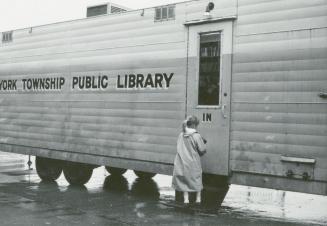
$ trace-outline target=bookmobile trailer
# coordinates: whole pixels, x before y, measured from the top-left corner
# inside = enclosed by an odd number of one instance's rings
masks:
[[[172,174],[173,162],[176,152],[176,139],[181,130],[181,124],[187,115],[195,115],[201,120],[199,131],[208,140],[207,153],[202,159],[205,185],[225,186],[230,183],[327,195],[327,0],[216,0],[208,1],[200,0],[168,5],[11,31],[2,33],[2,42],[0,46],[0,151],[36,155],[36,169],[42,180],[55,180],[63,172],[70,184],[85,184],[91,176],[93,168],[103,165],[113,174],[121,174],[127,169],[133,169],[139,177],[152,177],[155,173]]]

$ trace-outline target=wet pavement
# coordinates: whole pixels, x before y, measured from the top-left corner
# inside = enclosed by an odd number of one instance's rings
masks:
[[[174,191],[170,188],[171,176],[157,175],[151,180],[143,180],[136,177],[132,171],[128,171],[121,177],[112,176],[102,167],[95,169],[91,180],[83,187],[69,186],[62,174],[57,182],[45,183],[41,181],[34,170],[27,169],[27,156],[4,153],[0,152],[0,225],[144,225],[159,225],[204,226],[217,225],[327,225],[327,196],[322,196],[242,186],[232,185],[221,207],[197,207],[185,208],[174,203]]]

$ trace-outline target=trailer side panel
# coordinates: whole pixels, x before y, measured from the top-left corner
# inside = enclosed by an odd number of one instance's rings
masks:
[[[237,22],[235,27],[232,89],[231,162],[231,168],[232,172],[279,176],[312,181],[327,181],[327,101],[319,96],[319,92],[326,92],[327,82],[327,2],[318,0],[314,1],[246,1],[239,0]]]

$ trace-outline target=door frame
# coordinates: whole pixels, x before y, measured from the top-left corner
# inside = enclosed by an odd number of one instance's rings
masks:
[[[230,143],[231,111],[231,92],[232,94],[231,86],[233,41],[233,20],[224,20],[222,21],[217,21],[205,23],[202,21],[199,23],[185,24],[187,27],[187,61],[186,90],[186,114],[189,114],[193,111],[202,110],[217,111],[218,116],[220,113],[223,120],[219,120],[222,122],[219,128],[223,131],[225,140],[223,144],[223,153],[217,152],[218,163],[215,163],[219,166],[211,166],[214,164],[203,164],[204,172],[227,176],[230,172],[229,155],[230,157]],[[196,95],[190,93],[190,88],[195,88],[198,90],[199,82],[199,67],[200,35],[208,33],[216,33],[219,32],[221,40],[220,65],[220,88],[219,105],[210,106],[202,105],[198,105],[198,92],[197,90]],[[195,74],[195,80],[193,86],[190,85],[190,76]],[[211,160],[202,157],[202,163],[207,163]],[[190,67],[191,63],[195,65],[195,71],[192,72]],[[211,136],[211,138],[215,139],[215,136]],[[193,62],[189,62],[192,58]],[[223,165],[220,168],[219,164]]]

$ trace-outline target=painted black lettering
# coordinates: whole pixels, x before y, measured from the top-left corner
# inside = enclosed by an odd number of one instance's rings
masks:
[[[7,90],[8,84],[7,80],[3,80],[3,90]]]
[[[32,82],[33,85],[32,85],[34,89],[34,90],[38,89],[39,79],[34,78],[33,77]]]
[[[97,81],[97,87],[100,88],[101,88],[101,76],[98,76]]]
[[[26,79],[22,79],[23,90],[27,89],[26,88]]]
[[[56,82],[55,89],[59,89],[59,78],[55,78]]]
[[[12,85],[12,81],[10,80],[8,80],[8,90],[12,90],[11,85]]]
[[[45,88],[47,91],[50,87],[50,78],[46,78],[45,81]]]
[[[85,77],[79,77],[79,89],[83,89],[85,84]]]
[[[136,85],[137,88],[143,88],[144,75],[142,74],[137,74],[137,78]]]
[[[16,87],[17,80],[13,80],[13,89],[16,90],[17,90],[17,85]]]
[[[72,82],[72,89],[76,88],[75,87],[76,84],[77,86],[78,82],[78,77],[73,77]]]
[[[92,76],[92,80],[91,84],[93,89],[97,89],[98,88],[96,84],[95,83],[95,76]]]
[[[211,122],[212,120],[212,114],[210,113],[203,113],[203,117],[202,121],[205,122]]]
[[[108,75],[107,77],[106,75],[102,77],[101,82],[101,87],[104,89],[108,87]]]
[[[56,89],[60,89],[60,77],[57,77],[56,80]]]
[[[117,87],[115,88],[124,88],[124,85],[121,84],[120,75],[118,75],[117,78]]]
[[[161,87],[162,88],[163,75],[159,73],[156,73],[155,76],[155,86],[156,88]]]
[[[136,76],[134,74],[130,74],[129,77],[128,88],[135,88],[135,87],[136,81],[135,83],[136,79]]]
[[[174,74],[175,73],[171,73],[169,77],[168,77],[166,73],[163,73],[165,80],[166,84],[166,88],[168,88],[170,86],[170,82]]]
[[[206,113],[206,121],[211,122],[212,121],[211,116],[212,115],[208,113],[207,115]]]
[[[44,91],[44,85],[45,79],[43,78],[41,79],[39,79],[39,83],[40,89],[43,89]]]
[[[31,79],[27,79],[27,83],[26,86],[27,84],[27,88],[28,90],[32,89],[32,80]]]
[[[50,78],[50,89],[55,89],[56,83],[56,79],[54,78]]]
[[[64,77],[60,77],[59,89],[61,89],[65,82],[65,78]]]
[[[124,87],[127,88],[128,75],[125,74]]]
[[[152,89],[154,86],[152,76],[150,73],[147,75],[147,77],[145,81],[144,87],[147,88],[149,85]]]

